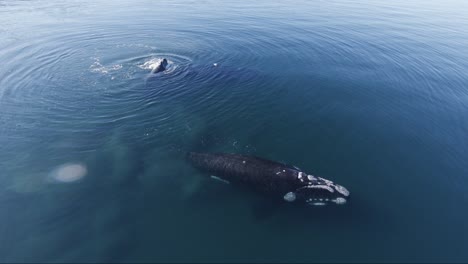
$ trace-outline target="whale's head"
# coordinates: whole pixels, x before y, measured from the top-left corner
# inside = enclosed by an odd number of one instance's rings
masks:
[[[168,64],[168,62],[166,58],[165,58],[161,61],[160,65],[164,67],[166,67]]]
[[[152,73],[157,73],[165,71],[168,64],[168,63],[167,59],[163,58],[164,59],[160,60],[155,68],[153,68]]]
[[[295,180],[297,184],[294,184],[299,187],[294,190],[289,192],[284,195],[283,199],[290,202],[294,201],[307,203],[308,205],[319,206],[330,204],[336,204],[341,205],[346,204],[349,199],[350,193],[346,188],[333,182],[329,180],[318,177],[312,175],[308,175],[303,172],[298,171],[297,175]]]

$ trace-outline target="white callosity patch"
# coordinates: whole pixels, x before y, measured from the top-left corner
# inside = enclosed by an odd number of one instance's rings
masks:
[[[340,193],[345,196],[349,196],[350,193],[349,192],[346,188],[340,185],[337,184],[334,186],[336,190]]]
[[[316,198],[309,198],[311,199],[307,199],[306,201],[309,205],[320,206],[326,205],[327,204],[323,201],[328,201],[328,199]]]
[[[212,175],[211,178],[215,180],[217,180],[226,184],[230,184],[230,182],[226,180],[216,176]]]
[[[299,172],[298,175],[298,179],[302,179],[304,174],[303,172]]]
[[[329,180],[319,177],[318,178],[318,179],[324,182],[325,182],[325,184],[329,185],[333,185],[333,182]]]
[[[342,186],[337,184],[329,180],[320,177],[316,177],[312,175],[307,175],[303,172],[298,171],[297,175],[297,179],[301,182],[307,184],[304,186],[296,190],[298,191],[302,189],[321,189],[326,190],[330,193],[335,193],[335,190],[338,195],[342,195],[346,197],[350,194],[348,190]],[[325,205],[328,201],[338,204],[344,204],[348,201],[343,197],[338,197],[333,199],[329,198],[321,197],[312,198],[306,199],[306,203],[313,205]]]
[[[305,201],[309,203],[311,202],[320,201],[329,201],[329,199],[327,198],[310,198]]]
[[[293,192],[289,192],[285,194],[283,198],[284,198],[285,201],[292,202],[296,200],[296,194]]]
[[[337,204],[344,204],[346,203],[346,199],[341,197],[336,198],[335,200],[331,200]]]
[[[308,175],[307,177],[309,181],[314,181],[318,179],[316,178],[312,175]]]
[[[319,177],[320,180],[324,182],[327,186],[333,187],[336,191],[345,196],[349,196],[350,193],[349,192],[346,188],[340,185],[336,184],[333,183],[333,182]]]
[[[298,172],[298,174],[297,178],[302,182],[304,182],[304,181],[306,177],[305,178],[305,173],[301,172]]]
[[[322,206],[327,205],[325,203],[321,202],[314,202],[316,203],[312,203],[312,205],[317,206]]]
[[[302,188],[317,189],[323,189],[327,190],[331,193],[335,192],[334,191],[334,189],[329,186],[321,185],[308,185],[310,186],[306,186]]]
[[[336,184],[335,185],[332,181],[319,177],[317,178],[322,181],[328,186],[332,187],[337,190],[336,191],[345,196],[349,196],[350,193],[349,192],[346,188],[340,185]]]
[[[299,171],[297,175],[297,179],[298,179],[302,182],[307,181],[309,185],[312,184],[318,180],[317,178],[312,175],[307,175],[303,172]]]

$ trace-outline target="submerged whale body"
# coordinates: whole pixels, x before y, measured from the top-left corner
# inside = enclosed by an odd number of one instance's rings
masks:
[[[270,196],[274,199],[281,199],[287,202],[305,203],[311,205],[341,204],[345,204],[349,198],[350,193],[346,188],[331,181],[311,175],[295,167],[277,162],[256,157],[236,154],[218,153],[206,153],[188,152],[187,157],[194,167],[210,174],[214,178],[224,182],[247,186],[256,191]]]
[[[166,70],[166,68],[168,64],[167,58],[166,60],[164,57],[164,59],[160,61],[158,65],[152,72],[153,73],[158,73]]]

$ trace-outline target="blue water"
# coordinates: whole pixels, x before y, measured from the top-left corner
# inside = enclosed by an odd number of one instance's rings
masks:
[[[317,261],[468,261],[468,210],[468,2],[460,0],[436,1],[331,0],[327,1],[109,1],[45,0],[17,1],[1,0],[0,9],[0,262],[35,261],[59,262],[132,261],[312,262]],[[281,206],[267,217],[256,217],[263,204],[263,197],[210,180],[186,164],[183,153],[190,150],[231,152],[255,155],[295,165],[309,172],[340,183],[351,191],[352,201],[344,206],[317,208]],[[151,68],[163,57],[171,62],[166,73],[151,75]],[[85,172],[70,178],[60,178],[60,171],[68,166]]]

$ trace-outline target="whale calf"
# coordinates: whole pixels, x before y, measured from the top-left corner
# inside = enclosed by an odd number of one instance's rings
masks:
[[[158,73],[166,70],[166,68],[168,64],[167,58],[166,60],[164,57],[164,59],[160,61],[156,68],[155,67],[152,71],[152,73]]]
[[[304,203],[309,205],[344,204],[348,201],[350,193],[346,188],[329,180],[311,175],[295,167],[277,162],[264,159],[257,157],[237,154],[219,153],[205,153],[189,152],[186,157],[192,165],[200,170],[210,174],[215,179],[228,183],[245,186],[251,189],[264,194],[270,196],[274,199],[281,199],[287,202],[294,203]]]

